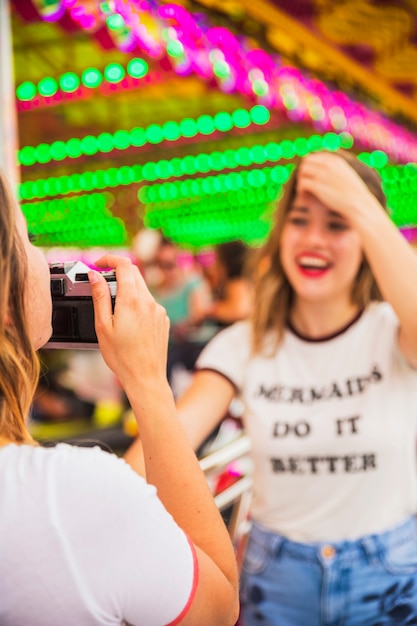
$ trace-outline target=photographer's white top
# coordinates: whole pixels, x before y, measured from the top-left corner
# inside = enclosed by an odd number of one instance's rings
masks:
[[[197,368],[215,370],[230,380],[240,392],[244,403],[244,422],[252,443],[254,466],[254,491],[252,516],[263,525],[296,541],[306,542],[347,540],[389,529],[417,511],[416,439],[417,433],[417,371],[408,366],[397,347],[398,320],[388,303],[374,303],[349,328],[326,340],[310,341],[287,329],[282,345],[272,357],[251,356],[251,331],[249,323],[241,322],[219,333],[206,347],[197,361]]]
[[[99,626],[129,623],[134,626],[161,626],[176,622],[178,617],[187,610],[195,588],[197,575],[194,551],[185,535],[159,501],[155,488],[149,485],[122,460],[97,448],[80,448],[62,444],[52,448],[10,445],[0,449],[0,625],[5,626]]]

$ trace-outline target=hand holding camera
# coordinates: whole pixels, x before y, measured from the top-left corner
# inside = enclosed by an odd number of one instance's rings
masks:
[[[98,349],[98,342],[95,330],[94,319],[94,311],[91,288],[88,276],[90,268],[82,262],[76,262],[54,263],[50,264],[51,291],[53,306],[52,322],[53,333],[45,348],[77,349]],[[108,284],[112,301],[114,307],[117,288],[116,275],[113,270],[100,272]]]

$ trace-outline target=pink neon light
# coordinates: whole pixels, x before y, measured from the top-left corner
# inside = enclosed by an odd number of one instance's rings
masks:
[[[163,53],[163,49],[159,41],[154,38],[146,27],[142,22],[143,19],[149,19],[150,15],[150,10],[147,2],[140,2],[132,3],[127,0],[115,0],[115,9],[122,17],[131,30],[131,36],[128,41],[115,43],[121,50],[126,52],[135,50],[138,47],[145,51],[151,58],[160,58]]]
[[[246,40],[237,39],[227,28],[210,27],[207,23],[200,27],[198,16],[190,13],[183,7],[175,3],[156,6],[144,0],[115,0],[115,8],[123,17],[127,26],[131,28],[139,47],[155,58],[159,58],[166,45],[162,38],[162,29],[174,26],[176,34],[184,49],[184,58],[178,62],[172,61],[174,71],[179,74],[192,72],[208,80],[215,78],[220,89],[227,91],[235,91],[247,96],[254,97],[249,74],[251,70],[261,69],[268,88],[268,96],[258,97],[258,101],[271,107],[283,111],[289,119],[297,121],[303,120],[324,131],[336,131],[341,123],[332,113],[336,106],[342,108],[344,130],[352,135],[357,142],[367,149],[379,149],[385,151],[392,159],[401,162],[417,161],[417,138],[412,133],[380,114],[351,99],[348,95],[330,91],[326,85],[318,80],[304,75],[296,68],[282,67],[280,57],[269,55],[266,51],[248,50]],[[229,76],[220,78],[214,77],[209,55],[215,48],[220,49],[231,71]],[[86,18],[81,20],[78,13],[73,12],[74,18],[80,20],[80,26],[90,30],[96,22],[96,16],[86,14]],[[80,0],[63,0],[62,4],[72,10],[84,7]],[[152,35],[146,24],[153,24]],[[123,50],[123,42],[117,42],[117,46]],[[106,17],[102,14],[100,19],[104,22]],[[291,105],[285,98],[293,99]]]

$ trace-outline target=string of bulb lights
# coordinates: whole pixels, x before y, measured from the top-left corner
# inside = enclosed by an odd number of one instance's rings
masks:
[[[80,73],[66,72],[57,76],[45,76],[37,82],[25,81],[16,87],[17,106],[20,112],[90,97],[96,89],[110,98],[115,89],[140,89],[152,76],[152,60],[167,55],[177,76],[197,75],[201,80],[216,81],[217,88],[227,93],[238,93],[257,102],[252,106],[194,118],[172,119],[140,128],[126,129],[23,147],[18,151],[17,162],[25,169],[25,179],[18,191],[31,229],[38,230],[43,243],[80,243],[91,228],[81,217],[101,226],[95,231],[104,236],[103,224],[107,221],[109,237],[114,245],[122,245],[127,233],[110,210],[116,199],[109,189],[136,185],[138,202],[145,207],[145,226],[160,228],[175,241],[197,247],[236,237],[255,243],[267,234],[271,206],[278,198],[291,168],[290,160],[318,149],[355,149],[361,158],[381,173],[393,220],[401,228],[416,228],[417,175],[413,161],[417,161],[417,141],[412,133],[368,107],[291,67],[281,65],[278,59],[261,50],[251,49],[245,41],[236,38],[228,29],[201,25],[197,17],[179,5],[144,0],[139,6],[129,1],[86,3],[76,0],[37,3],[43,20],[58,21],[66,11],[80,28],[90,32],[99,24],[105,26],[119,49],[127,53],[140,47],[150,63],[137,55],[124,64],[111,63],[101,67],[87,67]],[[203,151],[206,138],[257,126],[268,126],[273,111],[284,113],[289,123],[307,123],[313,131],[310,136],[263,143],[256,138],[252,144],[233,149]],[[130,151],[135,161],[131,164],[31,179],[31,168],[39,164],[52,167],[66,161],[72,164],[94,155],[120,156]],[[173,149],[192,138],[198,138],[203,149],[196,153],[150,161],[143,149],[148,146],[162,145]],[[57,217],[79,210],[77,227],[65,233]]]

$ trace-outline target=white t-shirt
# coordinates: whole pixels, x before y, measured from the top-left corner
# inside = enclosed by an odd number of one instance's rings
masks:
[[[161,626],[173,623],[187,610],[196,586],[197,568],[194,550],[186,536],[160,502],[154,487],[149,485],[122,460],[97,448],[80,448],[61,444],[53,448],[9,445],[0,449],[0,625],[5,626],[111,626],[127,623],[136,626]]]
[[[398,320],[388,303],[373,303],[351,326],[333,338],[320,341],[309,341],[286,329],[282,345],[273,357],[250,356],[250,325],[246,322],[238,323],[218,334],[203,351],[197,362],[197,369],[212,369],[227,377],[237,387],[244,405],[244,424],[251,440],[254,465],[254,489],[252,518],[295,541],[338,541],[384,531],[417,511],[416,437],[417,433],[417,371],[408,366],[397,347]]]

